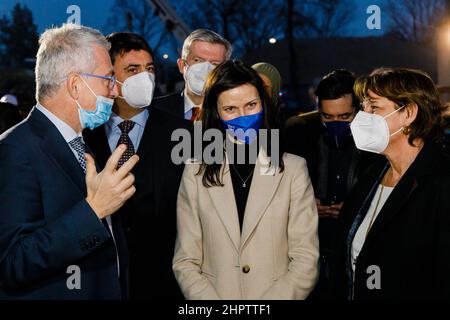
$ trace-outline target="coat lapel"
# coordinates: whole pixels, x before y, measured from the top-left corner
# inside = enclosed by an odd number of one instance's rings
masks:
[[[372,229],[369,233],[366,242],[369,243],[381,229],[388,224],[390,220],[400,213],[403,212],[402,209],[420,185],[420,177],[432,172],[436,167],[433,163],[437,157],[434,155],[435,151],[431,145],[425,145],[411,166],[394,189],[381,210],[373,225]]]
[[[236,202],[228,163],[227,159],[225,166],[222,166],[223,179],[224,187],[213,187],[207,188],[209,194],[219,216],[230,238],[234,245],[237,252],[239,252],[240,236],[240,229]]]
[[[84,197],[86,190],[84,174],[81,167],[70,148],[58,130],[46,116],[36,109],[33,109],[29,119],[30,125],[35,133],[40,139],[40,146],[46,155],[47,154],[54,163],[78,188],[81,193]]]
[[[273,197],[277,189],[284,172],[280,173],[278,168],[269,165],[269,158],[265,153],[263,149],[260,149],[250,189],[246,206],[240,247],[241,251],[244,248],[254,230],[263,216]]]

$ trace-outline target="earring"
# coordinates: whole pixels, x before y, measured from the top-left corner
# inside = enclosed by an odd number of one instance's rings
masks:
[[[408,135],[410,132],[410,127],[408,126],[405,127],[404,126],[402,130],[403,134]]]

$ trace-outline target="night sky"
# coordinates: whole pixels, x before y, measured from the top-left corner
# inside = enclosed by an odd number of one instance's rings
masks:
[[[68,6],[75,4],[79,6],[81,10],[81,24],[93,27],[103,31],[107,29],[106,23],[107,19],[111,14],[110,10],[114,0],[17,0],[0,0],[0,15],[9,14],[14,5],[18,2],[24,4],[32,10],[35,22],[38,26],[38,31],[41,32],[51,25],[60,25],[67,20],[68,15],[66,12]],[[345,34],[349,36],[357,36],[380,35],[384,31],[372,30],[368,30],[365,25],[367,17],[366,8],[373,3],[382,7],[386,0],[353,0],[355,4],[353,9],[354,11],[354,17],[353,21],[349,26]],[[382,28],[383,30],[383,19],[385,21],[382,10]]]
[[[32,11],[34,20],[38,27],[38,32],[41,33],[47,28],[53,26],[59,26],[66,21],[70,15],[66,12],[69,5],[79,5],[81,12],[81,24],[98,29],[105,34],[115,31],[114,26],[109,26],[107,23],[108,18],[112,15],[111,8],[115,1],[113,0],[16,0],[0,0],[0,16],[6,15],[8,16],[16,3],[20,3],[25,5]],[[352,0],[354,4],[353,8],[348,8],[353,10],[353,19],[342,35],[347,36],[361,37],[368,36],[378,36],[383,34],[387,29],[387,15],[383,11],[383,7],[387,0]],[[366,21],[369,15],[366,12],[367,7],[372,4],[379,5],[382,9],[381,14],[382,26],[382,30],[369,30],[366,26]],[[170,61],[176,59],[177,53],[163,46],[158,54],[169,53]]]

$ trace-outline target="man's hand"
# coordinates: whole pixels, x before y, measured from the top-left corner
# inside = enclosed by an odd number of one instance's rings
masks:
[[[126,145],[119,145],[109,158],[103,170],[99,173],[97,173],[94,160],[91,155],[86,154],[86,177],[87,195],[86,200],[98,217],[102,219],[114,213],[134,194],[136,190],[133,184],[135,180],[134,175],[130,172],[140,158],[135,154],[116,171],[118,162],[126,149]]]
[[[331,217],[337,219],[342,208],[343,204],[343,201],[339,204],[326,205],[322,205],[320,199],[316,199],[316,201],[318,212],[320,218],[329,217]]]

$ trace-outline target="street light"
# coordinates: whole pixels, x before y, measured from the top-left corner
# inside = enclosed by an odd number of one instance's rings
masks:
[[[447,45],[450,46],[450,25],[446,25],[443,29],[443,31],[445,35],[445,40]]]
[[[163,55],[163,59],[167,60],[169,57],[170,56],[166,53],[164,54]]]
[[[447,22],[441,24],[437,29],[437,63],[438,79],[438,83],[440,87],[450,87],[450,24],[447,20]]]
[[[274,44],[277,42],[276,38],[272,37],[269,39],[269,43]]]

